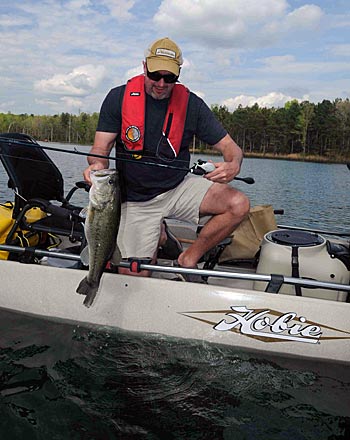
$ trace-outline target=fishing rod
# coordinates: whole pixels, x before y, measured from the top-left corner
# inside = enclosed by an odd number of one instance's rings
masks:
[[[175,170],[183,171],[197,175],[203,175],[208,173],[214,170],[215,166],[211,162],[207,162],[200,159],[190,168],[179,167],[171,165],[160,163],[150,162],[146,161],[138,162],[134,159],[130,159],[119,157],[113,157],[115,158],[109,156],[91,153],[86,153],[78,150],[74,147],[73,151],[71,150],[54,147],[43,146],[37,143],[25,142],[12,138],[0,137],[0,141],[5,141],[10,144],[12,143],[31,148],[39,148],[46,150],[64,153],[86,156],[87,157],[93,157],[110,160],[111,159],[119,160],[123,162],[137,163],[142,165],[160,167]],[[248,184],[254,184],[255,182],[253,178],[249,177],[240,177],[236,176],[233,180],[242,181]]]

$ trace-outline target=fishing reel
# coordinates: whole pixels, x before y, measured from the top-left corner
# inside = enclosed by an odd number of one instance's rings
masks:
[[[193,174],[198,175],[204,175],[213,171],[214,169],[215,171],[215,166],[213,163],[209,162],[199,159],[198,161],[194,163],[194,165],[190,168],[190,172]]]
[[[208,162],[200,159],[189,169],[190,173],[197,175],[204,175],[209,173],[215,170],[216,169],[214,164],[210,162]],[[255,182],[253,178],[249,177],[240,177],[236,176],[232,179],[239,181],[242,181],[248,184],[254,184]]]

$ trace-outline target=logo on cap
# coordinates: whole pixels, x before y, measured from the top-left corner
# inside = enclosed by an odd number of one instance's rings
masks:
[[[128,126],[126,130],[126,138],[131,142],[136,142],[140,139],[141,135],[140,130],[138,127],[134,126]]]
[[[176,58],[176,54],[175,51],[167,49],[161,48],[157,48],[155,53],[157,57],[158,56],[166,56],[172,58]]]

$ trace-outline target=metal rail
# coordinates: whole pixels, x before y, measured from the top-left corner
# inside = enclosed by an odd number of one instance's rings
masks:
[[[215,270],[194,269],[178,267],[147,264],[140,264],[140,269],[158,272],[177,274],[194,274],[206,277],[210,277],[230,279],[235,279],[266,282],[268,283],[273,281],[274,275],[244,273]],[[319,288],[340,291],[350,292],[350,285],[320,281],[311,279],[289,277],[287,276],[282,276],[283,284],[296,285],[307,288]],[[10,252],[20,253],[31,252],[35,255],[41,257],[50,257],[75,261],[80,262],[81,260],[79,255],[53,251],[48,251],[30,248],[23,248],[19,246],[5,245],[0,245],[0,250]],[[120,262],[119,267],[130,268],[131,262]]]

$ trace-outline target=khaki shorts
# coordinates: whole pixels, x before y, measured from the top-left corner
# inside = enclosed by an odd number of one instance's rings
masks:
[[[121,221],[117,240],[117,244],[121,252],[123,258],[131,258],[129,257],[142,258],[153,257],[158,247],[161,225],[164,218],[174,218],[198,224],[199,220],[199,207],[205,195],[212,183],[206,179],[196,176],[186,176],[184,180],[175,188],[159,195],[149,201],[141,202],[126,202],[122,204]]]

